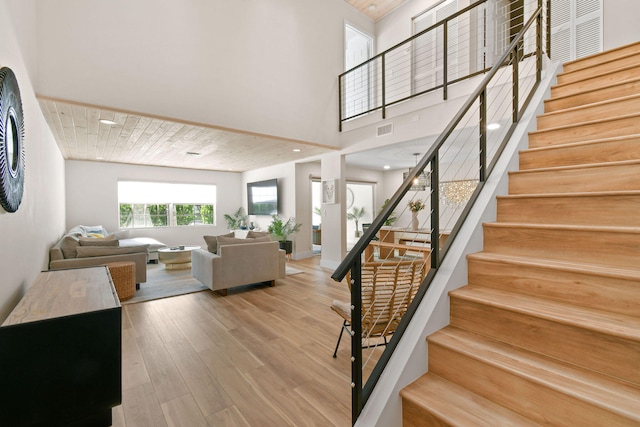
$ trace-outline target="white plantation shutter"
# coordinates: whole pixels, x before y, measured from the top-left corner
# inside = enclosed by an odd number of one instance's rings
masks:
[[[601,52],[603,48],[602,0],[553,0],[551,4],[551,56],[553,60],[564,62]]]

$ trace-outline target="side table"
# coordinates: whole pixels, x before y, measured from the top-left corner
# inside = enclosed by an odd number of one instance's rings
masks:
[[[108,268],[119,298],[122,301],[129,299],[134,296],[136,289],[136,284],[135,263],[130,261],[124,261],[120,262],[112,262],[106,264]]]

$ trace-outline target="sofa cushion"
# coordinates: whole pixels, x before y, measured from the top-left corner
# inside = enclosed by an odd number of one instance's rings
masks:
[[[249,238],[259,238],[267,236],[267,237],[271,235],[268,232],[264,231],[249,231],[246,237]]]
[[[115,239],[115,236],[110,236],[106,237],[99,238],[93,237],[80,237],[79,240],[80,246],[118,246],[118,240]]]
[[[70,258],[76,258],[77,254],[76,250],[80,243],[78,237],[70,234],[66,234],[61,240],[59,245],[61,249],[65,259]]]
[[[217,240],[218,244],[218,247],[224,245],[247,244],[262,242],[269,242],[272,240],[269,236],[247,239],[236,238],[230,237],[218,236]]]
[[[126,254],[133,253],[144,252],[148,252],[149,245],[139,245],[137,246],[116,247],[110,246],[79,246],[76,248],[77,254],[77,258],[92,257]]]
[[[220,237],[218,236],[203,236],[204,239],[207,245],[207,248],[209,252],[213,253],[217,253],[217,237]],[[234,237],[234,232],[223,235],[220,236],[224,237]]]

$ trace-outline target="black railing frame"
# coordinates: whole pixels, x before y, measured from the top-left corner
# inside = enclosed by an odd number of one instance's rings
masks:
[[[505,51],[426,153],[418,162],[398,189],[330,277],[339,282],[351,271],[351,293],[352,395],[352,423],[355,423],[404,333],[437,272],[442,261],[493,169],[500,155],[514,131],[522,112],[526,109],[541,81],[542,51],[542,24],[543,0],[538,0],[538,8],[527,21]],[[362,253],[409,190],[413,180],[429,166],[431,173],[431,242],[439,242],[440,231],[439,216],[439,150],[474,104],[479,99],[480,109],[480,176],[479,183],[462,211],[447,240],[440,249],[438,243],[431,247],[431,267],[412,302],[363,387],[362,380],[361,273]],[[518,68],[519,58],[519,45],[534,22],[536,22],[536,80],[521,108],[519,107],[518,80],[514,79],[512,92],[513,112],[511,125],[505,134],[496,154],[488,165],[486,157],[486,102],[487,88],[492,79],[511,57],[513,78],[518,76]],[[547,37],[549,37],[549,27],[546,27]]]

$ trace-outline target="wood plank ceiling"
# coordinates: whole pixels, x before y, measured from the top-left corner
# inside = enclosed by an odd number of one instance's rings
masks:
[[[361,12],[375,21],[377,21],[407,1],[408,0],[344,0],[346,1]]]
[[[46,97],[37,95],[44,116],[55,138],[64,158],[70,160],[82,160],[197,169],[241,172],[307,158],[333,151],[338,148],[308,142],[224,128],[203,124],[113,109]],[[110,120],[115,124],[105,124],[100,120]]]

